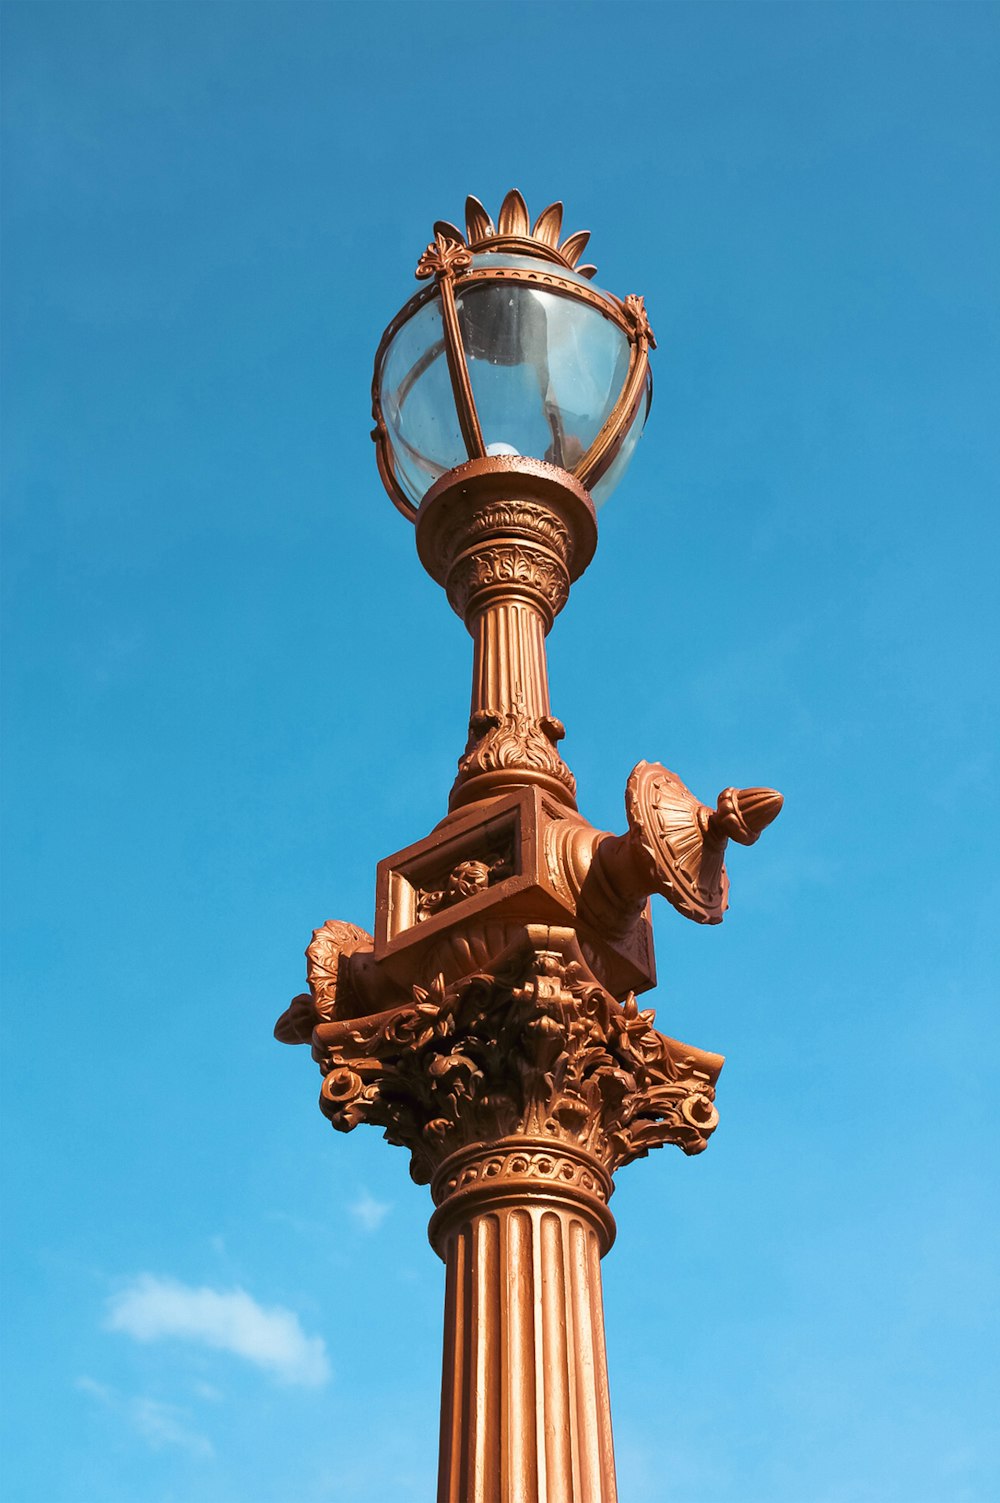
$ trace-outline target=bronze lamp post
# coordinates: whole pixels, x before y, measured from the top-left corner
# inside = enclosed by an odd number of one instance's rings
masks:
[[[577,265],[588,235],[560,238],[562,206],[548,206],[532,225],[522,196],[508,193],[495,226],[478,200],[468,199],[466,234],[441,221],[415,272],[423,285],[387,328],[376,357],[372,400],[379,471],[392,500],[415,525],[418,555],[474,638],[470,733],[444,817],[431,833],[377,865],[374,936],[349,922],[327,921],[306,949],[309,991],[295,998],[274,1030],[283,1043],[309,1043],[323,1074],[320,1108],[340,1132],[370,1122],[411,1153],[411,1176],[432,1189],[431,1244],[447,1265],[438,1503],[613,1503],[616,1491],[599,1263],[616,1234],[609,1204],[615,1170],[667,1142],[700,1153],[719,1120],[713,1097],[723,1058],[661,1035],[634,999],[655,984],[649,897],[658,892],[689,920],[720,923],[727,905],[726,842],[752,844],[782,806],[774,790],[727,788],[711,809],[661,764],[640,762],[626,782],[627,834],[598,832],[577,812],[575,779],[557,751],[563,728],[550,709],[544,638],[597,547],[596,509],[624,475],[649,410],[651,332],[641,297],[618,298],[593,286],[594,267]]]

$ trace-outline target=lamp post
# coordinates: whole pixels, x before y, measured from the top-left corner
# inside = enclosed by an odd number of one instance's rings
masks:
[[[432,1189],[431,1243],[447,1266],[438,1503],[611,1503],[616,1494],[599,1263],[616,1234],[609,1204],[615,1170],[665,1143],[700,1153],[718,1122],[713,1094],[723,1058],[661,1035],[634,998],[656,984],[648,899],[658,891],[689,920],[718,924],[727,905],[726,842],[752,843],[782,807],[779,793],[728,787],[710,809],[663,765],[640,762],[626,783],[627,834],[598,832],[577,812],[575,779],[557,751],[563,728],[550,709],[544,639],[597,546],[596,510],[624,474],[649,410],[651,333],[641,297],[617,298],[593,286],[594,267],[577,265],[588,235],[560,239],[561,205],[546,207],[532,226],[521,195],[508,193],[495,226],[476,199],[468,200],[466,234],[441,221],[415,272],[423,285],[387,328],[376,357],[372,400],[379,471],[392,500],[415,525],[418,555],[470,632],[474,645],[470,733],[444,818],[429,835],[378,863],[374,936],[350,923],[327,921],[306,949],[309,990],[293,1000],[274,1030],[283,1043],[309,1043],[323,1074],[320,1109],[341,1132],[369,1122],[411,1153],[411,1176]]]

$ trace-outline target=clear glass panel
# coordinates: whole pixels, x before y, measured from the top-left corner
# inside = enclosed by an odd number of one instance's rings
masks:
[[[550,273],[583,287],[596,291],[601,295],[608,296],[589,279],[556,263],[549,262],[537,257],[493,252],[474,254],[472,264],[474,268],[486,268],[497,269],[503,267],[526,270],[540,276]]]
[[[488,454],[516,453],[549,461],[571,470],[596,438],[622,390],[628,372],[630,347],[622,329],[596,308],[554,288],[531,287],[520,282],[483,282],[466,285],[457,295],[457,307],[475,403]],[[530,258],[505,257],[502,264],[521,265],[544,275],[544,264]],[[500,258],[484,256],[475,261],[497,267]],[[589,287],[589,282],[575,276],[571,279]]]
[[[488,454],[518,454],[547,459],[571,471],[593,442],[617,401],[627,376],[631,348],[623,331],[597,308],[553,287],[507,282],[482,282],[465,286],[456,299],[474,398]],[[381,367],[380,398],[399,484],[416,506],[440,475],[467,460],[446,359],[440,303],[436,295],[421,306],[394,336]],[[595,503],[607,498],[624,473],[644,423],[649,403],[643,403],[612,467],[594,489]],[[546,264],[532,257],[477,255],[473,263],[499,270],[505,265],[546,276]],[[552,273],[591,290],[590,281],[558,267]]]
[[[643,430],[652,403],[652,373],[647,371],[646,388],[636,413],[613,462],[606,472],[589,490],[596,508],[602,506],[617,487],[627,470]]]
[[[419,308],[394,336],[384,359],[380,383],[380,400],[396,464],[396,472],[402,488],[416,505],[439,476],[468,458],[459,425],[445,351],[440,301],[436,296]]]

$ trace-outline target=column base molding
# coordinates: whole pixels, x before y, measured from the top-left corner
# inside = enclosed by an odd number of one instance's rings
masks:
[[[512,1207],[565,1210],[588,1219],[598,1237],[602,1258],[612,1246],[617,1228],[607,1204],[614,1189],[611,1174],[597,1159],[568,1142],[517,1134],[488,1143],[472,1145],[449,1156],[436,1172],[430,1189],[437,1208],[429,1223],[429,1240],[441,1257],[454,1224],[483,1213]]]

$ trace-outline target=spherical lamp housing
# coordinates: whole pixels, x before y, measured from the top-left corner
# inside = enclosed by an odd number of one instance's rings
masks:
[[[649,349],[655,345],[641,297],[618,298],[592,284],[595,267],[578,265],[589,235],[582,231],[559,242],[563,206],[550,204],[532,225],[522,196],[514,190],[506,196],[496,226],[476,198],[468,199],[466,235],[445,221],[435,224],[435,239],[420,258],[415,276],[427,284],[407,303],[385,331],[376,355],[373,388],[374,435],[381,478],[396,506],[413,521],[425,494],[444,474],[472,459],[518,455],[556,465],[582,483],[599,506],[621,480],[642,431],[651,401]]]

